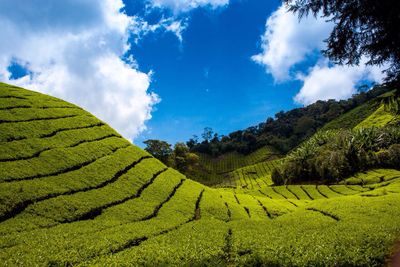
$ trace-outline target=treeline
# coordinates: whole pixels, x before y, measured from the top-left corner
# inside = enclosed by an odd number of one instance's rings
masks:
[[[186,143],[191,152],[196,152],[205,153],[214,156],[218,156],[225,153],[235,151],[244,154],[248,154],[263,146],[268,145],[272,146],[284,154],[296,147],[302,142],[311,136],[320,128],[328,122],[338,117],[344,113],[390,90],[384,86],[375,86],[372,90],[354,95],[350,99],[337,101],[333,100],[323,101],[319,101],[306,107],[298,108],[285,112],[281,111],[275,114],[275,118],[269,118],[264,122],[252,127],[246,129],[233,132],[227,135],[219,135],[213,132],[211,128],[205,128],[202,137],[202,142],[196,135]]]
[[[370,168],[382,167],[400,169],[400,128],[397,126],[387,126],[383,128],[363,128],[354,130],[335,130],[320,132],[315,135],[293,151],[287,156],[281,166],[274,169],[272,173],[272,179],[276,185],[317,181],[328,183],[335,183],[347,177],[360,171],[364,171]]]

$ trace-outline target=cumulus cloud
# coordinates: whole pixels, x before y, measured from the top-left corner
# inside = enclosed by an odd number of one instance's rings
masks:
[[[337,66],[339,65],[329,66],[327,59],[325,61],[314,66],[311,69],[307,75],[298,75],[299,80],[303,81],[303,85],[301,89],[294,99],[297,103],[307,105],[317,101],[317,100],[340,99],[345,99],[356,93],[357,91],[356,85],[361,81],[366,80],[377,82],[382,82],[383,78],[382,69],[376,66],[367,66],[364,64],[360,64],[360,66]]]
[[[277,11],[273,12],[271,16],[267,19],[266,26],[266,30],[262,38],[261,46],[262,50],[259,54],[253,56],[252,59],[256,62],[266,67],[266,71],[271,74],[277,82],[281,82],[291,78],[290,71],[296,64],[304,61],[306,57],[322,49],[325,46],[323,40],[327,38],[333,27],[332,23],[328,23],[321,19],[316,19],[310,16],[299,21],[298,16],[288,11],[284,4]]]
[[[0,19],[2,42],[0,42],[0,80],[56,96],[77,104],[93,113],[116,129],[127,138],[134,138],[145,129],[145,122],[150,119],[153,106],[160,100],[157,95],[148,91],[151,80],[151,74],[138,71],[136,62],[131,55],[127,61],[120,60],[129,49],[128,37],[129,32],[135,29],[134,18],[128,16],[122,12],[123,4],[121,0],[104,0],[94,3],[88,0],[79,1],[75,0],[58,1],[46,0],[32,0],[20,5],[11,0],[2,0],[0,4]],[[29,75],[13,80],[7,68],[12,62],[16,62],[29,70]]]
[[[339,66],[330,64],[329,61],[323,58],[320,51],[326,47],[324,41],[329,35],[333,28],[332,22],[327,22],[324,18],[309,16],[299,20],[297,15],[287,11],[286,5],[282,5],[267,19],[265,32],[261,38],[261,51],[259,54],[252,56],[252,60],[266,68],[267,73],[271,74],[276,82],[283,82],[296,79],[302,81],[303,85],[299,92],[294,99],[297,103],[306,105],[314,102],[318,100],[335,99],[343,99],[349,97],[356,92],[357,84],[361,81],[366,81],[366,80],[380,83],[383,79],[382,71],[384,68],[365,66],[366,59],[362,60],[359,66]],[[316,59],[315,58],[319,59],[316,65],[310,68],[303,73],[299,71]]]
[[[229,0],[149,0],[152,6],[157,7],[164,8],[168,8],[172,10],[176,13],[187,12],[193,9],[200,7],[206,7],[206,6],[210,7],[214,9],[216,8],[225,6],[229,4]]]

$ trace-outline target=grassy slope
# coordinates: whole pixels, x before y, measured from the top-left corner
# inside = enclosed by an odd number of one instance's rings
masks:
[[[278,162],[276,158],[282,157],[271,147],[264,147],[246,156],[236,153],[228,153],[217,158],[213,158],[208,155],[200,154],[200,169],[194,174],[197,181],[210,186],[221,187],[227,187],[252,188],[261,184],[271,185],[272,181],[270,175],[272,171],[272,167]],[[338,129],[366,128],[374,126],[377,127],[382,127],[388,124],[396,124],[400,122],[400,117],[385,110],[381,102],[382,97],[393,93],[389,92],[353,109],[323,126],[319,131]]]
[[[199,154],[200,158],[200,163],[208,170],[219,174],[222,173],[226,173],[245,166],[251,165],[268,160],[277,156],[277,152],[270,147],[263,147],[247,155],[243,155],[236,152],[230,153],[225,154],[217,158],[213,158],[208,155],[204,154]]]
[[[380,107],[381,103],[379,98],[373,99],[364,104],[353,109],[344,114],[323,126],[319,131],[322,131],[336,129],[351,129],[355,127],[360,123],[371,115]]]
[[[382,99],[387,96],[393,94],[393,92],[388,92],[376,98],[371,100],[366,103],[351,110],[339,117],[323,126],[320,131],[335,129],[341,129],[366,128],[374,126],[377,127],[382,127],[388,124],[394,124],[399,122],[400,120],[399,116],[394,115],[390,112],[386,111],[382,103]]]
[[[84,266],[117,264],[126,265],[194,265],[198,264],[223,265],[248,265],[252,264],[305,266],[316,265],[325,266],[342,265],[365,266],[382,265],[395,239],[400,233],[400,172],[391,170],[377,170],[348,179],[347,184],[327,186],[308,185],[271,187],[261,183],[238,189],[213,189],[192,181],[156,160],[118,135],[115,131],[88,113],[64,101],[29,91],[0,84],[0,262],[6,266],[59,265],[75,264]]]
[[[275,160],[268,160],[260,162],[254,164],[239,168],[225,174],[224,181],[218,185],[218,187],[247,188],[253,188],[268,185],[272,185],[271,174],[274,167],[280,160],[279,159]]]
[[[216,158],[210,156],[205,154],[199,154],[200,160],[200,164],[199,171],[195,173],[196,179],[201,182],[210,185],[227,186],[231,186],[235,184],[240,185],[239,178],[237,171],[242,171],[240,169],[245,167],[259,164],[278,158],[279,154],[272,147],[265,146],[247,155],[243,155],[236,152],[228,153]],[[260,172],[259,176],[265,176],[264,172]]]
[[[382,97],[386,96],[391,93],[387,93],[376,98],[371,100],[366,103],[351,110],[339,117],[323,126],[319,131],[322,131],[334,129],[348,129],[359,128],[361,127],[366,128],[374,126],[379,127],[385,126],[386,124],[399,122],[400,119],[396,116],[385,110],[381,102]]]
[[[388,124],[391,124],[399,122],[399,116],[395,115],[388,111],[387,112],[382,104],[377,110],[376,110],[369,116],[358,124],[355,128],[361,128],[378,127],[382,127]]]
[[[271,167],[277,163],[273,160],[280,156],[272,147],[264,147],[246,156],[236,153],[229,153],[214,159],[208,155],[200,154],[200,163],[201,167],[200,171],[196,173],[196,179],[201,182],[209,185],[223,187],[248,187],[252,188],[254,184],[261,183],[273,184],[270,177]],[[388,123],[392,123],[399,120],[399,119],[383,109],[380,98],[376,98],[346,113],[323,126],[320,131],[343,128],[348,129],[360,127],[383,126]]]

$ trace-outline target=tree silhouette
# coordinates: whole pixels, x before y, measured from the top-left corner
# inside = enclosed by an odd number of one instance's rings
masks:
[[[282,0],[287,4],[290,11],[298,14],[300,19],[304,16],[308,16],[310,13],[315,16],[321,16],[333,22],[335,25],[327,41],[327,47],[323,52],[329,59],[338,64],[357,65],[364,56],[368,59],[367,64],[374,65],[385,66],[387,75],[386,82],[395,85],[399,90],[400,80],[400,33],[399,29],[400,21],[400,0]]]

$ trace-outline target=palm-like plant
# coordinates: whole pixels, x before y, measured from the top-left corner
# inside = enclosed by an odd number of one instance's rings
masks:
[[[321,132],[305,142],[287,156],[280,167],[279,173],[282,177],[279,178],[284,181],[301,181],[318,178],[326,180],[339,180],[350,174],[375,166],[391,166],[398,160],[392,161],[393,153],[399,152],[400,136],[400,127],[389,126],[391,127],[378,128],[374,127],[370,128],[362,128],[354,130],[348,130]],[[386,153],[390,156],[385,157]]]
[[[384,104],[384,109],[389,112],[391,112],[395,114],[400,114],[400,94],[399,90],[396,90],[396,92],[383,98],[382,101],[383,106]]]

